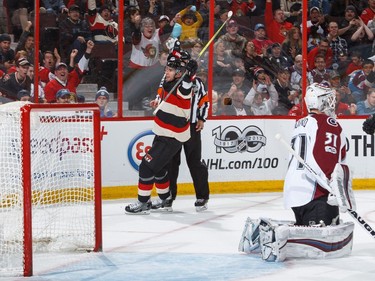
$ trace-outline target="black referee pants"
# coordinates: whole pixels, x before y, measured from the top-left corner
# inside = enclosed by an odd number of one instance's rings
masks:
[[[201,161],[202,156],[201,133],[200,131],[197,132],[195,128],[196,123],[190,123],[191,138],[187,142],[183,143],[184,150],[187,164],[189,168],[193,183],[197,199],[209,199],[208,169]],[[181,149],[172,159],[170,163],[169,171],[170,189],[173,199],[175,199],[177,194],[177,180],[179,172],[179,168],[181,160]]]

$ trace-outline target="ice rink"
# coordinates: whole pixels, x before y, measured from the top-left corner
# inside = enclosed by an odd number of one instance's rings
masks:
[[[173,203],[174,213],[154,213],[144,216],[124,215],[124,206],[135,199],[128,199],[103,202],[103,245],[104,249],[102,253],[71,254],[67,255],[43,254],[36,255],[34,261],[34,276],[26,278],[0,278],[2,280],[58,281],[63,280],[109,280],[113,281],[122,280],[142,281],[163,280],[185,280],[189,281],[212,280],[304,280],[342,280],[375,280],[375,240],[357,224],[355,225],[353,251],[350,257],[332,260],[288,260],[282,263],[270,263],[262,261],[259,255],[247,255],[236,251],[245,220],[249,216],[256,219],[260,216],[278,219],[293,219],[292,211],[283,209],[281,193],[252,193],[246,194],[212,195],[209,204],[209,210],[197,214],[193,205],[195,200],[194,196],[181,196]],[[375,191],[355,191],[357,202],[357,212],[375,228]],[[349,215],[345,214],[340,217],[345,221],[352,220]]]

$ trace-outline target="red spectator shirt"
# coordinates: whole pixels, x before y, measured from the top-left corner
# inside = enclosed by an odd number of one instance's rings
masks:
[[[375,15],[375,11],[370,8],[365,8],[367,9],[363,10],[362,15],[361,13],[360,17],[364,23],[366,26],[368,22],[368,21],[373,19]]]
[[[265,16],[265,23],[267,34],[270,40],[274,42],[282,44],[284,40],[285,40],[287,35],[287,31],[293,27],[293,24],[289,22],[284,21],[283,23],[279,23],[275,21],[273,17],[272,5],[271,1],[266,3]]]
[[[80,83],[81,82],[82,74],[78,69],[74,69],[70,72],[69,72],[67,81],[66,85],[63,84],[58,80],[56,78],[52,80],[47,83],[44,89],[45,93],[45,97],[48,103],[55,102],[56,100],[56,93],[61,89],[67,89],[71,92],[76,93],[76,89]]]

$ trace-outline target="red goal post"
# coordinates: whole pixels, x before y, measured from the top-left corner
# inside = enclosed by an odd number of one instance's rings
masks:
[[[0,276],[12,276],[17,275],[32,276],[33,255],[42,252],[102,251],[101,184],[100,123],[100,114],[98,106],[91,104],[36,104],[21,102],[12,102],[0,106],[0,255]]]

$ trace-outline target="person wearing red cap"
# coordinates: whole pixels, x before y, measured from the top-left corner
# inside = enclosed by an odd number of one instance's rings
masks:
[[[286,21],[285,18],[284,11],[280,9],[276,9],[273,13],[272,8],[272,2],[271,0],[267,0],[266,2],[265,17],[265,23],[267,31],[268,36],[271,41],[276,42],[281,44],[285,39],[287,34],[287,31],[293,27],[292,23]]]

